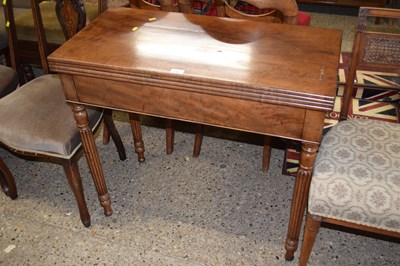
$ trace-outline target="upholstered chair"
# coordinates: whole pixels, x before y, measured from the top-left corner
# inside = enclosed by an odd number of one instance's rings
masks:
[[[24,12],[14,13],[15,29],[17,33],[14,40],[17,44],[18,50],[18,63],[16,67],[21,83],[32,80],[35,76],[32,71],[31,64],[35,65],[39,65],[45,69],[45,73],[49,73],[47,62],[41,55],[39,50],[35,28],[34,18],[31,11],[29,1],[25,1],[28,8]],[[49,54],[57,48],[69,38],[70,38],[62,28],[55,11],[56,7],[56,1],[46,1],[38,0],[40,10],[42,27],[44,31],[43,35],[46,39],[46,54]],[[87,20],[89,22],[95,18],[99,13],[103,12],[108,8],[123,6],[128,5],[128,0],[84,0],[83,2]],[[135,151],[138,155],[138,162],[145,162],[144,151],[144,146],[141,133],[141,128],[140,117],[136,114],[129,114],[129,120],[131,127],[134,140]],[[112,133],[108,131],[108,127],[103,127],[103,143],[108,145]],[[111,110],[105,110],[104,121],[108,121],[108,123],[113,123]],[[119,150],[123,149],[123,145],[118,140]],[[13,11],[17,9],[14,6]]]
[[[316,237],[322,222],[329,223],[393,237],[400,239],[400,124],[391,122],[368,119],[351,119],[340,122],[329,130],[323,138],[317,157],[309,191],[308,210],[299,265],[306,265],[310,256]],[[383,71],[398,71],[400,63],[400,34],[392,34],[367,31],[366,23],[368,17],[375,17],[391,19],[400,17],[400,10],[372,8],[360,8],[351,64],[345,90],[341,116],[342,120],[346,119],[355,83],[355,76],[359,66],[372,66]],[[395,88],[381,88],[385,89],[397,89]]]
[[[77,161],[80,156],[81,141],[70,106],[66,103],[62,85],[58,75],[52,74],[46,74],[26,83],[11,93],[0,99],[0,144],[11,151],[24,156],[42,157],[50,158],[52,162],[60,163],[64,168],[69,184],[76,198],[82,223],[86,226],[90,226],[90,216],[87,208],[82,186],[82,182]],[[8,0],[5,7],[5,16],[9,24],[7,28],[11,58],[14,68],[18,63],[18,50],[15,41],[15,23],[13,17],[12,1]],[[17,197],[17,193],[14,179],[10,171],[2,160],[0,160],[0,180],[3,191],[13,199]],[[33,15],[35,19],[36,31],[42,58],[45,58],[46,42],[43,27],[41,23],[39,6],[37,0],[31,0]],[[87,108],[89,119],[88,127],[95,129],[100,124],[103,114],[103,110],[92,108]],[[113,124],[105,123],[105,126],[110,127],[110,132],[117,132]],[[122,160],[125,156],[125,151],[118,151]],[[80,113],[79,107],[74,107],[75,113]],[[119,138],[119,135],[114,135],[113,138]]]

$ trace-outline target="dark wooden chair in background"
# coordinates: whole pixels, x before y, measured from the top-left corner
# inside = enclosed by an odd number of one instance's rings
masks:
[[[341,119],[346,121],[340,122],[332,128],[324,137],[319,150],[311,182],[308,205],[308,210],[299,265],[306,265],[312,250],[313,245],[322,222],[389,236],[400,239],[400,211],[398,205],[398,201],[400,193],[400,124],[368,119],[354,119],[346,120],[355,84],[355,75],[359,66],[368,66],[384,71],[400,73],[400,33],[396,34],[367,31],[367,17],[395,19],[400,20],[400,10],[372,8],[360,8],[357,31],[353,49],[353,54],[345,90],[343,105],[341,111]],[[385,88],[398,90],[398,88]]]
[[[11,66],[11,62],[9,54],[7,35],[6,28],[6,23],[4,15],[4,10],[3,1],[0,1],[0,57],[4,57],[5,61],[5,63],[9,66]],[[29,1],[23,0],[15,0],[14,5],[14,14],[17,15],[22,14],[26,12],[30,12],[30,6]]]
[[[14,9],[14,18],[17,32],[16,45],[18,48],[20,60],[19,60],[23,67],[24,74],[29,81],[35,78],[34,73],[32,70],[32,66],[41,66],[41,62],[38,43],[36,39],[35,28],[29,1],[25,1],[24,9]],[[43,23],[48,43],[47,45],[50,53],[59,47],[65,40],[63,33],[55,15],[55,1],[50,1],[38,0],[39,6],[41,11]],[[107,9],[107,1],[103,0],[98,0],[97,3],[90,2],[85,5],[87,17],[91,20],[103,11]]]
[[[62,85],[58,76],[53,74],[46,74],[28,82],[6,96],[0,99],[0,143],[13,152],[25,156],[50,158],[54,162],[62,164],[70,186],[75,196],[78,206],[82,223],[86,226],[90,226],[90,216],[87,208],[82,186],[82,182],[77,162],[79,158],[81,143],[75,120],[71,112],[71,107],[66,103]],[[45,73],[48,68],[46,59],[48,50],[38,2],[35,0],[31,0],[32,10],[40,51],[41,59]],[[8,0],[5,9],[5,18],[9,21],[8,36],[10,51],[13,67],[19,66],[19,55],[16,43],[16,31],[12,5],[12,1]],[[4,162],[0,160],[0,178],[2,187],[5,192],[11,194],[10,198],[16,198],[17,194],[14,178]],[[102,110],[87,108],[89,116],[89,127],[94,129],[100,124],[103,114]],[[105,120],[105,125],[109,128],[115,143],[123,144],[113,123]],[[121,161],[126,158],[124,146],[117,146]],[[74,33],[86,24],[75,23]],[[81,110],[76,106],[73,111],[78,115]],[[85,21],[84,14],[80,13],[79,18]],[[80,8],[73,12],[81,12]],[[69,15],[64,11],[63,15]]]

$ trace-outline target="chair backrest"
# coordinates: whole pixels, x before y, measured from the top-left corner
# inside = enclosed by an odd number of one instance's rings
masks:
[[[7,32],[11,65],[18,73],[20,82],[22,84],[29,80],[24,74],[24,72],[19,55],[17,41],[17,32],[14,18],[13,5],[13,0],[5,1],[5,5],[4,9]],[[47,59],[49,52],[40,9],[40,5],[39,5],[42,0],[30,0],[31,10],[32,8],[32,14],[35,26],[35,30],[40,54],[40,60],[44,75],[45,74],[49,74],[49,69]],[[83,27],[85,24],[80,23],[75,29],[67,33],[66,38],[71,36]],[[107,1],[102,0],[98,0],[99,4],[99,8],[103,9],[107,7]],[[76,4],[74,4],[79,6],[80,0],[75,0]],[[83,15],[79,14],[79,19],[81,19]],[[73,16],[69,19],[72,20]]]
[[[298,17],[298,8],[297,4],[295,0],[241,0],[242,3],[246,3],[252,6],[262,10],[268,9],[270,11],[263,14],[255,15],[247,14],[236,9],[233,7],[240,1],[236,0],[224,0],[225,4],[225,8],[226,16],[231,17],[265,21],[268,22],[282,22],[286,24],[291,24],[296,25]]]
[[[49,49],[48,49],[46,37],[43,24],[42,19],[39,3],[39,1],[35,0],[30,0],[32,12],[35,28],[36,34],[39,50],[41,62],[44,74],[48,74],[49,72],[49,68],[47,60],[47,56],[49,55]]]
[[[66,39],[67,40],[70,38],[83,28],[86,24],[86,14],[82,0],[57,0],[55,11],[56,14]],[[40,9],[39,2],[36,0],[30,0],[35,27],[37,39],[38,40],[40,56],[44,74],[49,74],[49,68],[47,58],[49,52]],[[99,11],[106,7],[107,1],[100,0],[98,1],[99,7]]]
[[[56,11],[57,17],[63,31],[66,40],[70,39],[73,36],[78,32],[85,27],[87,21],[86,18],[86,13],[83,2],[79,0],[57,0],[56,5]]]
[[[345,88],[343,103],[340,116],[341,120],[346,120],[351,99],[357,71],[361,67],[364,69],[373,69],[377,71],[400,74],[400,29],[398,29],[397,33],[391,33],[379,31],[379,26],[373,26],[372,30],[367,27],[368,17],[395,19],[400,19],[400,10],[396,9],[375,8],[367,7],[361,7],[359,11],[358,22],[350,66]],[[382,87],[382,89],[400,90],[400,85],[397,86],[393,87]]]

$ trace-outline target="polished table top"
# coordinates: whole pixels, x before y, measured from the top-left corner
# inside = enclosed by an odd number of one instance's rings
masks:
[[[65,72],[78,65],[80,74],[89,74],[93,76],[116,78],[116,75],[129,75],[131,82],[138,82],[142,79],[155,78],[163,80],[178,90],[191,90],[199,92],[221,94],[231,97],[245,98],[250,100],[324,110],[332,109],[335,93],[341,32],[336,30],[268,23],[184,14],[123,8],[109,9],[49,57],[51,69],[57,72]]]
[[[48,57],[51,71],[59,72],[66,98],[71,104],[99,198],[106,215],[112,214],[110,199],[92,133],[88,125],[84,105],[97,106],[137,113],[187,121],[297,140],[302,142],[299,168],[296,178],[285,245],[287,261],[293,259],[297,246],[313,169],[317,152],[322,135],[325,112],[333,109],[336,92],[341,39],[341,31],[336,30],[239,20],[225,18],[124,8],[117,8],[106,11]]]

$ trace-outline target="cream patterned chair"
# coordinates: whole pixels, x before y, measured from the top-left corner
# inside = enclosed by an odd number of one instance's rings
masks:
[[[306,265],[312,250],[321,222],[330,223],[380,234],[400,238],[400,124],[383,121],[360,119],[354,119],[340,122],[329,131],[323,138],[316,161],[309,192],[308,211],[299,265]],[[400,35],[365,31],[367,17],[394,18],[400,18],[400,10],[369,8],[361,8],[359,14],[359,23],[353,50],[353,57],[346,86],[345,97],[341,115],[342,119],[346,118],[352,94],[356,70],[358,65],[371,65],[388,69],[395,68],[399,71],[400,61]]]
[[[354,119],[342,122],[330,130],[322,141],[310,187],[308,212],[300,260],[300,265],[306,265],[321,222],[326,222],[400,238],[400,124],[373,120]]]

